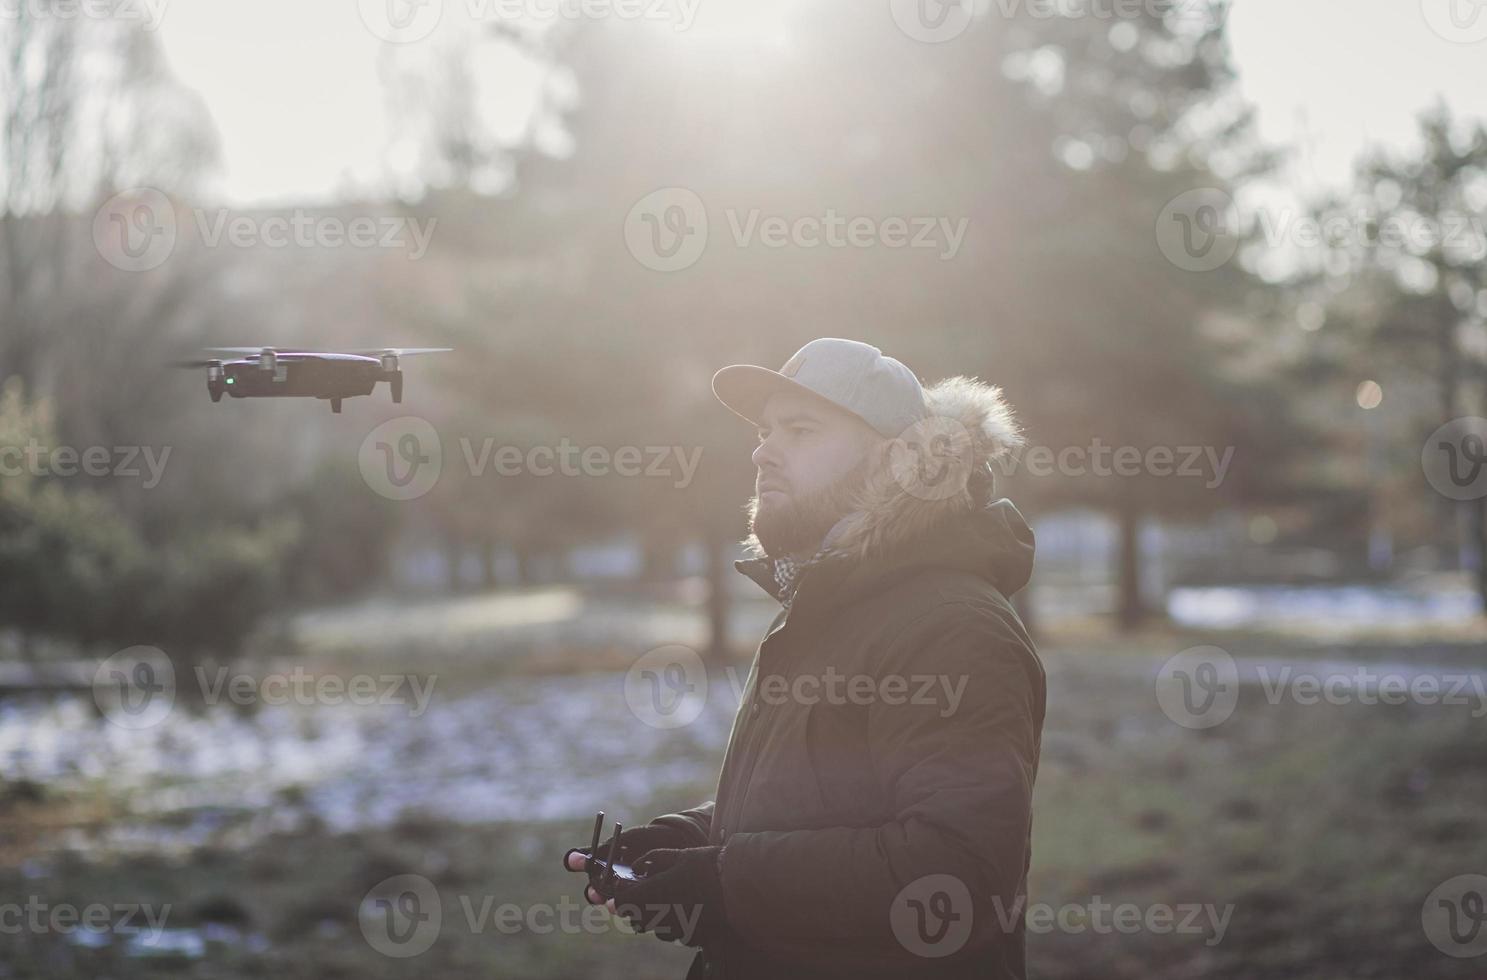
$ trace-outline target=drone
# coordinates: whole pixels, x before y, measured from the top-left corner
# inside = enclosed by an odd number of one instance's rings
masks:
[[[226,394],[234,398],[311,397],[329,400],[332,413],[342,413],[342,399],[371,394],[378,381],[388,381],[394,404],[402,402],[403,380],[400,358],[413,355],[447,352],[452,348],[387,348],[324,352],[264,347],[212,347],[205,352],[224,356],[175,363],[175,367],[206,368],[208,393],[215,404]]]

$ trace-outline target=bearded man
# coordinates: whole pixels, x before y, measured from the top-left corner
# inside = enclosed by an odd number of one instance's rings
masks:
[[[825,337],[805,345],[778,372],[748,364],[725,367],[712,379],[716,397],[758,429],[750,558],[736,564],[782,607],[758,648],[732,729],[714,800],[621,833],[615,852],[643,876],[617,884],[608,904],[641,929],[700,948],[686,980],[821,980],[852,977],[1022,978],[1033,792],[1045,709],[1045,675],[1032,641],[1010,601],[1031,574],[1035,537],[1012,502],[996,498],[993,464],[1023,442],[998,388],[956,377],[925,388],[907,367],[869,344]],[[589,848],[565,855],[565,868],[584,870]],[[589,887],[589,901],[607,900]]]

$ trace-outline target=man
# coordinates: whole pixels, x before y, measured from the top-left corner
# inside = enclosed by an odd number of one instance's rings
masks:
[[[642,929],[701,948],[687,980],[703,978],[1025,977],[1023,909],[1031,843],[1031,801],[1044,715],[1045,677],[1033,644],[1008,599],[1030,578],[1034,536],[1010,500],[994,498],[991,463],[1022,443],[998,389],[958,377],[924,389],[909,368],[866,343],[822,338],[806,345],[778,372],[744,364],[723,368],[712,381],[718,399],[758,428],[756,494],[750,507],[755,557],[736,565],[783,605],[755,656],[728,745],[714,801],[622,833],[617,853],[646,875],[636,883],[619,883],[609,904]],[[565,868],[583,870],[588,850],[566,854]]]

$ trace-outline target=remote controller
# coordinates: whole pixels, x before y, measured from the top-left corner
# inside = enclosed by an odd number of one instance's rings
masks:
[[[615,898],[615,888],[618,881],[638,881],[644,876],[636,872],[627,864],[619,863],[616,859],[619,838],[623,830],[623,825],[616,822],[610,846],[604,855],[598,854],[605,812],[601,810],[596,815],[593,827],[591,846],[586,854],[581,848],[570,849],[564,856],[564,865],[566,869],[569,856],[575,853],[584,854],[587,859],[586,868],[589,883],[603,899]]]

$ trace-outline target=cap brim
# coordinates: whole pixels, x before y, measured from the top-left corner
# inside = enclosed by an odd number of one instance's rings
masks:
[[[782,391],[798,392],[838,408],[822,395],[776,371],[754,365],[732,365],[722,368],[713,376],[712,385],[715,396],[733,412],[756,426],[760,426],[764,408],[770,396]]]

